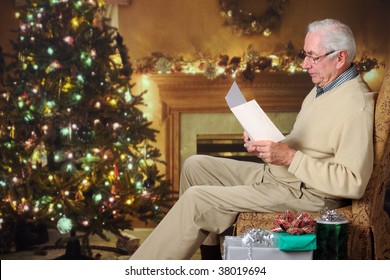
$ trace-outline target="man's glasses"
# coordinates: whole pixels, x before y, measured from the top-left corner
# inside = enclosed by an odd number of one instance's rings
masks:
[[[320,59],[325,57],[337,51],[335,50],[331,51],[323,55],[314,57],[315,56],[312,56],[308,54],[304,51],[302,50],[301,54],[301,58],[303,59],[307,58],[309,61],[309,62],[313,64],[317,64],[318,60],[320,60]]]

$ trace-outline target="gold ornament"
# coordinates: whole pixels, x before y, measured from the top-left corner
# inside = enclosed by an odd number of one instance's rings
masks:
[[[85,200],[85,198],[82,191],[80,190],[79,189],[76,193],[75,197],[75,201],[81,201]]]
[[[94,17],[92,25],[97,28],[102,29],[103,29],[103,23],[102,18],[103,18],[101,14],[97,13],[94,16]]]

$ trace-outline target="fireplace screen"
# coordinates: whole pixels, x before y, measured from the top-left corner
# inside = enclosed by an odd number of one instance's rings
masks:
[[[242,134],[197,134],[196,149],[197,154],[201,154],[220,157],[256,162],[261,162],[263,161],[259,158],[249,154],[247,152],[243,145],[243,141]]]

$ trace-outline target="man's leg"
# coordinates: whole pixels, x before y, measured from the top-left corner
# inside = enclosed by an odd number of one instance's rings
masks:
[[[264,164],[234,160],[203,155],[195,155],[190,157],[184,162],[181,173],[180,182],[180,195],[182,195],[186,190],[192,186],[208,185],[217,186],[227,186],[248,185],[257,182],[261,182],[264,170]]]
[[[254,182],[261,182],[263,174],[264,165],[256,163],[250,162],[237,161],[221,158],[202,155],[195,155],[188,158],[185,162],[182,169],[180,180],[180,196],[189,188],[193,186],[203,185],[222,186],[226,186],[249,185]],[[220,236],[213,233],[210,233],[202,244],[201,248],[201,253],[202,259],[213,259],[217,257],[220,251]]]
[[[202,243],[207,244],[206,239],[211,240],[211,236],[215,236],[223,232],[233,224],[239,212],[259,212],[282,211],[293,208],[302,203],[309,208],[314,202],[315,198],[306,199],[306,203],[300,200],[301,193],[299,189],[295,190],[271,181],[263,182],[263,169],[264,165],[203,156],[193,156],[184,166],[181,179],[182,195],[166,216],[131,258],[134,259],[189,259]],[[211,242],[208,245],[217,245]]]
[[[275,185],[263,185],[263,191],[251,186],[246,186],[224,187],[222,190],[220,186],[195,186],[190,188],[184,193],[173,207],[152,233],[135,253],[131,259],[189,259],[204,241],[210,232],[215,234],[219,234],[223,232],[233,224],[239,212],[258,211],[265,212],[272,211],[274,204],[281,205],[287,200],[294,200],[299,198],[294,197],[288,189]]]

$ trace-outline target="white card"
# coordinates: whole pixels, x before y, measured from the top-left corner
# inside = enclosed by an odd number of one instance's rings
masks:
[[[278,142],[286,138],[284,136],[269,118],[255,100],[252,100],[248,102],[246,100],[239,88],[235,81],[225,98],[227,103],[241,125],[248,134],[252,140],[271,140],[275,142]]]

